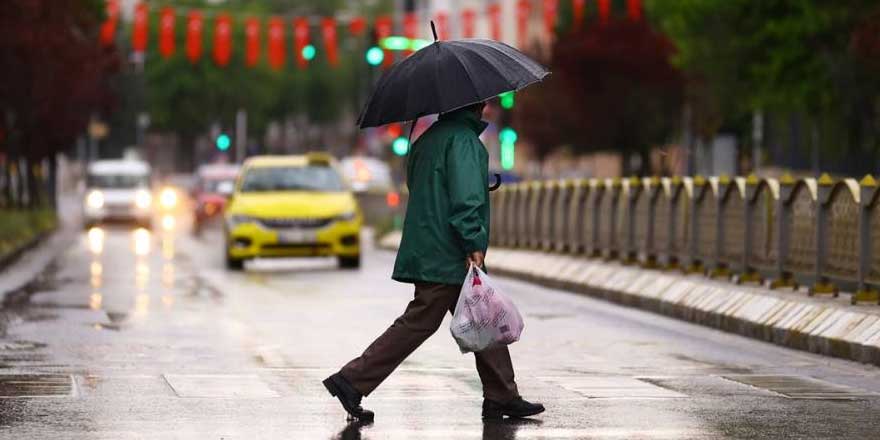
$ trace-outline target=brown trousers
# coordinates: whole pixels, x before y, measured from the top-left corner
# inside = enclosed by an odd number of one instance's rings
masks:
[[[351,361],[341,369],[341,374],[363,395],[368,395],[393,372],[396,367],[438,329],[447,311],[453,313],[462,286],[427,283],[416,283],[414,298],[408,305],[403,314],[357,358]],[[484,398],[500,402],[506,402],[518,396],[511,359],[506,345],[475,353],[477,370],[483,386]]]

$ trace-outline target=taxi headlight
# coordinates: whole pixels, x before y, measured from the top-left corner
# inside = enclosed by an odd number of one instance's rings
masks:
[[[160,194],[160,203],[163,208],[168,209],[174,208],[178,202],[178,198],[177,194],[175,190],[171,188],[164,188]]]
[[[151,203],[151,196],[149,192],[145,190],[138,190],[135,195],[135,204],[138,208],[142,209],[146,209],[150,207]]]
[[[104,197],[101,191],[95,190],[89,192],[87,196],[86,201],[87,205],[91,208],[98,209],[102,208],[104,204]]]

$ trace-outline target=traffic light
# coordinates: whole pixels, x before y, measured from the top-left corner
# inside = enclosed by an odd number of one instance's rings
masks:
[[[304,46],[301,51],[302,58],[307,61],[309,61],[313,60],[316,54],[316,49],[314,45],[310,44],[309,44],[305,46]]]
[[[392,150],[395,155],[399,156],[403,156],[407,154],[409,149],[409,138],[402,136],[395,138],[392,144]]]
[[[230,148],[231,144],[231,140],[229,136],[224,133],[219,134],[215,140],[215,144],[218,150],[222,151],[226,151]]]
[[[380,47],[376,46],[372,46],[367,50],[365,54],[365,58],[368,64],[375,67],[380,65],[384,60],[385,53]]]
[[[500,106],[505,110],[509,110],[513,108],[515,103],[515,91],[509,91],[499,95]]]
[[[515,164],[515,144],[518,138],[516,131],[509,127],[505,127],[499,132],[500,150],[500,160],[502,169],[507,170],[512,170]]]

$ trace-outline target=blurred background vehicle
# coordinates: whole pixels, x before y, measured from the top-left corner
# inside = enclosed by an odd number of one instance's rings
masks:
[[[239,165],[227,164],[211,164],[200,166],[197,171],[191,194],[193,205],[193,234],[199,235],[206,224],[216,219],[221,218],[226,206],[227,201],[234,191],[236,179],[240,169]]]
[[[352,191],[356,193],[371,192],[387,192],[393,189],[393,183],[391,169],[388,163],[377,158],[362,156],[351,156],[343,158],[340,162],[340,168],[346,181],[350,183]]]
[[[352,192],[346,188],[335,161],[330,155],[322,153],[310,153],[305,155],[287,156],[256,156],[245,161],[238,183],[225,215],[225,256],[227,269],[241,269],[246,259],[272,257],[336,256],[341,268],[358,268],[360,264],[360,237],[362,216]]]
[[[147,163],[137,160],[98,160],[89,165],[86,176],[84,197],[82,201],[84,225],[88,227],[106,221],[131,221],[148,228],[151,226],[153,199],[150,188],[151,178],[151,168]]]

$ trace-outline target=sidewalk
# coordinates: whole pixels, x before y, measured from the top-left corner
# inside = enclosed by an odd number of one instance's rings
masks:
[[[60,197],[59,202],[59,216],[57,228],[41,239],[39,243],[25,250],[6,266],[0,270],[0,309],[17,293],[23,292],[30,283],[41,276],[49,267],[55,258],[65,250],[75,240],[80,227],[79,215],[70,215],[66,213],[77,212],[76,202],[70,197]]]
[[[625,305],[658,313],[793,348],[880,365],[880,308],[876,305],[848,305],[828,297],[808,297],[806,293],[747,286],[709,279],[702,276],[652,270],[594,259],[534,251],[494,248],[487,254],[487,265],[491,272],[565,290],[573,291]],[[380,241],[380,247],[394,250],[399,244],[400,232],[393,232]]]

